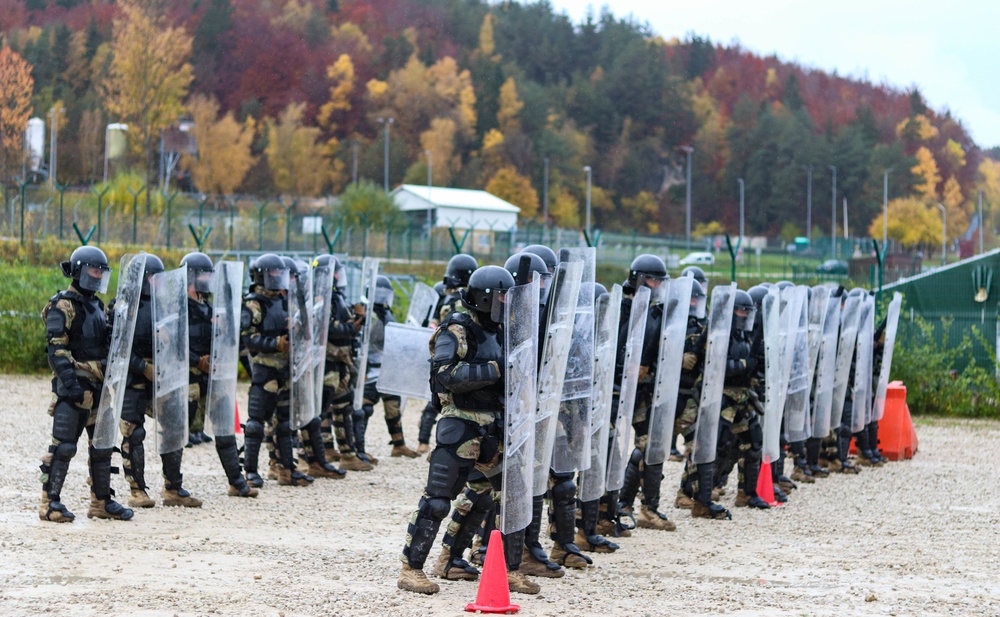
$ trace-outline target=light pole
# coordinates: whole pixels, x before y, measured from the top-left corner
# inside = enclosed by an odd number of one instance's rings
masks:
[[[938,202],[937,207],[941,211],[943,219],[942,236],[942,247],[941,264],[943,267],[946,263],[946,244],[947,222],[947,214],[946,207],[939,203]]]
[[[58,108],[53,107],[49,112],[51,119],[50,144],[49,179],[50,188],[54,189],[56,183],[57,165],[58,131],[59,115],[65,113],[65,108]]]
[[[432,204],[431,199],[433,162],[433,153],[429,150],[424,150],[425,154],[427,157],[427,180],[428,194],[427,198],[428,204],[426,220],[428,239],[429,243],[432,225],[432,221],[431,208]]]
[[[591,196],[592,174],[592,168],[586,165],[583,169],[587,174],[586,208],[586,218],[585,222],[586,236],[588,242],[591,241]]]
[[[690,251],[691,247],[691,187],[692,165],[692,156],[694,148],[690,146],[681,146],[680,149],[686,153],[686,189],[685,212],[685,222],[686,242],[687,250]]]
[[[983,217],[983,192],[981,189],[978,194],[979,223],[979,253],[982,254],[984,249],[983,234],[983,228],[985,223]]]
[[[389,184],[389,130],[391,125],[394,121],[394,118],[390,117],[386,118],[380,117],[376,120],[380,123],[384,125],[384,191],[388,194]]]
[[[543,226],[547,226],[548,216],[548,208],[549,170],[549,158],[545,156],[544,161],[543,197]]]
[[[740,196],[739,199],[739,209],[740,213],[739,226],[739,232],[740,244],[742,243],[742,239],[744,235],[744,200],[745,184],[743,178],[738,178]]]
[[[883,241],[882,250],[887,252],[887,231],[888,209],[888,179],[889,173],[893,171],[892,167],[891,167],[884,170],[883,202],[884,215],[883,218]]]
[[[106,125],[105,138],[104,170],[103,177],[103,182],[106,184],[108,180],[109,150],[110,131],[115,130],[128,131],[128,125],[123,123],[112,123]]]
[[[358,181],[358,151],[359,145],[355,140],[352,144],[352,184],[356,185]]]
[[[836,191],[837,169],[834,165],[830,165],[828,166],[832,173],[832,205],[831,228],[832,254],[832,258],[836,260],[837,254],[836,229],[837,225]]]
[[[812,224],[811,220],[812,200],[812,172],[813,166],[810,165],[805,166],[807,173],[807,219],[806,223],[807,239],[811,249],[811,230]]]

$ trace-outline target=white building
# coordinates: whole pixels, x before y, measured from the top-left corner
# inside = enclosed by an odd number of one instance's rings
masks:
[[[401,211],[405,212],[415,226],[424,225],[429,211],[432,228],[453,228],[457,231],[464,230],[472,230],[474,235],[478,236],[480,232],[509,232],[516,229],[519,207],[484,191],[404,184],[393,190],[391,194]]]

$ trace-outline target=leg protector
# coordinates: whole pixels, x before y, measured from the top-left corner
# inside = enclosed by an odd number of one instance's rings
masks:
[[[818,467],[821,442],[821,438],[809,438],[806,442],[805,446],[806,450],[806,460],[811,470],[814,466]]]
[[[403,556],[409,566],[415,569],[422,569],[436,537],[440,523],[448,513],[450,506],[450,500],[446,497],[431,497],[425,494],[421,499],[417,510],[413,515],[407,529],[407,541],[403,550]]]
[[[431,403],[427,403],[422,413],[419,425],[418,440],[420,444],[429,444],[432,431],[437,418],[438,413],[436,408]]]
[[[695,497],[696,502],[692,509],[692,516],[698,518],[723,519],[731,519],[731,515],[727,509],[720,505],[712,502],[712,483],[714,480],[714,463],[697,464],[696,472],[699,478],[698,483],[698,491]]]
[[[183,450],[178,450],[172,452],[161,454],[161,458],[166,489],[180,491],[182,488],[183,476],[181,472],[181,467]]]
[[[386,424],[390,437],[391,445],[396,446],[403,446],[405,443],[401,421],[401,397],[392,395],[381,395],[384,411],[384,416]]]
[[[47,493],[50,501],[59,502],[62,488],[66,478],[71,460],[76,453],[77,447],[75,443],[61,443],[56,446],[50,446],[50,450],[52,459],[48,473]]]
[[[641,480],[643,496],[642,503],[648,507],[654,510],[658,509],[660,498],[660,489],[663,476],[663,463],[655,465],[644,465],[641,474]]]
[[[575,534],[576,506],[576,496],[577,488],[571,474],[551,474],[555,482],[550,488],[551,514],[551,521],[555,527],[550,539],[560,544],[565,545],[573,543]]]
[[[91,486],[94,496],[99,500],[110,500],[113,494],[111,487],[110,477],[112,469],[111,461],[113,450],[109,448],[107,449],[98,449],[91,446],[89,449],[89,462],[91,477]]]
[[[453,512],[452,523],[445,535],[443,543],[449,549],[450,557],[450,562],[444,569],[458,568],[470,574],[478,574],[478,570],[471,566],[463,557],[466,550],[471,547],[475,536],[489,514],[493,513],[494,501],[490,490],[482,493],[468,488],[464,491],[465,501],[468,505],[468,509],[464,512],[458,508]]]
[[[641,450],[635,448],[631,455],[624,474],[624,483],[620,491],[619,503],[621,508],[632,508],[635,499],[639,490],[642,477],[640,466],[644,456]]]
[[[526,544],[525,529],[508,534],[503,534],[503,539],[505,558],[508,571],[519,569],[522,561],[523,553],[522,547]],[[559,569],[558,564],[555,569]]]
[[[132,489],[146,490],[147,486],[145,479],[145,461],[144,440],[146,432],[141,419],[138,424],[124,420],[120,422],[123,439],[121,447],[122,461],[124,474]]]
[[[216,436],[216,450],[228,481],[230,485],[236,486],[243,478],[240,464],[237,444],[235,436]]]
[[[871,451],[873,456],[873,460],[877,461],[882,461],[883,458],[878,447],[879,442],[878,437],[878,420],[874,420],[867,425],[868,443],[869,448]]]
[[[368,419],[374,414],[374,409],[372,405],[365,404],[361,409],[354,410],[353,417],[354,447],[358,453],[366,453],[366,448],[365,439],[368,423]]]
[[[264,426],[262,422],[256,419],[251,418],[245,423],[244,432],[244,467],[248,473],[258,474],[258,467],[259,452],[264,436]]]

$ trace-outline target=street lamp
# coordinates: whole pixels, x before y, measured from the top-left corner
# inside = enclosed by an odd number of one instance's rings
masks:
[[[591,226],[591,195],[592,173],[592,168],[586,165],[583,169],[587,174],[586,208],[586,219],[585,224],[587,241],[590,242]]]
[[[837,254],[836,229],[837,225],[836,190],[837,170],[836,166],[830,165],[828,166],[832,173],[832,207],[831,228],[832,258],[836,260]]]
[[[942,236],[942,247],[941,264],[943,267],[946,263],[946,244],[947,222],[947,214],[946,207],[939,203],[938,202],[937,207],[941,211],[943,219]]]
[[[48,114],[51,118],[50,145],[49,180],[50,187],[54,189],[56,183],[57,163],[58,131],[59,115],[65,113],[65,108],[57,108],[53,107]]]
[[[428,192],[427,199],[428,203],[426,220],[428,239],[430,238],[432,223],[431,207],[432,205],[431,199],[433,160],[433,154],[431,150],[425,150],[424,152],[427,157],[427,182]]]
[[[888,209],[888,179],[889,173],[893,171],[893,167],[891,167],[884,170],[883,205],[884,212],[883,221],[883,241],[882,250],[887,252],[887,231]]]
[[[106,124],[105,141],[104,170],[103,177],[103,182],[106,184],[108,180],[109,148],[110,134],[112,130],[128,131],[128,125],[123,123],[112,123],[107,125]]]
[[[380,117],[376,120],[380,123],[384,125],[384,191],[388,194],[389,186],[389,130],[391,125],[394,121],[394,118],[390,117],[386,118]]]
[[[805,166],[807,173],[807,219],[806,223],[807,239],[811,249],[811,230],[812,224],[811,220],[812,200],[812,165]]]
[[[739,232],[740,244],[744,235],[744,200],[745,184],[743,178],[738,178],[740,195],[739,200],[740,217],[739,228]]]
[[[691,194],[692,156],[694,148],[690,146],[681,146],[680,149],[686,153],[686,182],[685,221],[686,240],[687,250],[690,251],[691,247]]]
[[[983,192],[981,189],[978,193],[979,224],[979,253],[982,254],[984,249],[983,234],[983,228],[985,223],[983,217]]]

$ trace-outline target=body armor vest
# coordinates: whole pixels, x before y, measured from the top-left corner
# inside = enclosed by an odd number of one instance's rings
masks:
[[[212,305],[208,302],[200,302],[189,297],[188,302],[189,353],[199,357],[211,354],[212,336]]]
[[[731,336],[728,352],[727,363],[736,362],[741,360],[748,361],[751,357],[751,344],[744,332],[740,331],[735,333]],[[749,369],[740,374],[735,374],[726,377],[726,387],[750,387],[753,375]]]
[[[68,290],[59,293],[50,300],[53,305],[61,299],[67,299],[73,303],[76,309],[76,315],[71,324],[67,324],[69,333],[69,340],[67,348],[76,360],[81,362],[106,359],[108,334],[104,307],[97,295],[87,296]]]
[[[692,317],[688,317],[684,348],[684,353],[690,353],[698,355],[703,361],[703,350],[696,349],[696,344],[701,335],[704,331],[705,326],[701,321]],[[683,390],[691,390],[696,384],[702,367],[698,366],[690,370],[682,368],[680,378],[680,388]]]
[[[256,300],[261,308],[262,319],[258,329],[261,336],[275,338],[288,334],[288,315],[286,301],[283,297],[271,297],[255,293],[250,295],[249,299]]]
[[[490,332],[475,322],[469,314],[452,312],[442,326],[446,327],[452,323],[456,323],[464,327],[467,333],[467,342],[468,350],[463,361],[471,363],[484,363],[492,360],[503,367],[503,334],[501,330]],[[503,408],[504,394],[504,381],[501,377],[495,384],[470,392],[462,393],[451,393],[452,399],[456,407],[463,410],[472,411],[500,412]]]

